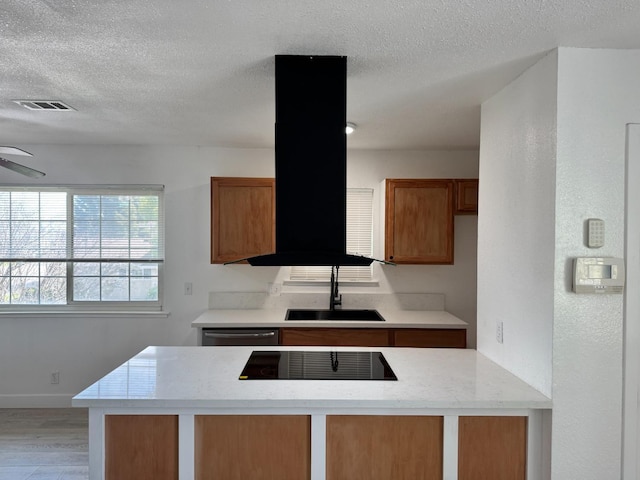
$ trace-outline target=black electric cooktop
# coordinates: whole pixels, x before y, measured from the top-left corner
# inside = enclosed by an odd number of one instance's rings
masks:
[[[381,352],[325,351],[253,351],[239,378],[241,380],[332,380],[398,380]]]

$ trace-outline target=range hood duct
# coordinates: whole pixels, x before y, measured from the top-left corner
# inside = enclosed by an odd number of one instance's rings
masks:
[[[373,258],[346,254],[346,73],[347,59],[343,56],[313,56],[279,55],[275,57],[275,92],[276,108],[275,131],[276,253],[247,258],[252,266],[358,266],[371,265]]]

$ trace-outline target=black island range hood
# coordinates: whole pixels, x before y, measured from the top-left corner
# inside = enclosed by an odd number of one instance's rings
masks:
[[[346,254],[346,76],[347,58],[343,56],[315,56],[277,55],[275,59],[276,111],[275,133],[276,253],[247,258],[250,264],[256,266],[362,266],[371,265],[373,258]]]

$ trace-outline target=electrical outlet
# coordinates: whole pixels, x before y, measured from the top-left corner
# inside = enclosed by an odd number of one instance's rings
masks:
[[[282,284],[280,283],[268,283],[268,291],[269,295],[274,296],[278,296],[281,294],[282,288]]]
[[[50,382],[52,384],[59,384],[60,374],[60,372],[56,371],[51,373],[51,377]]]
[[[503,322],[499,320],[496,324],[496,339],[498,343],[502,344],[503,342]]]
[[[192,295],[192,283],[190,282],[186,282],[184,285],[184,295]]]

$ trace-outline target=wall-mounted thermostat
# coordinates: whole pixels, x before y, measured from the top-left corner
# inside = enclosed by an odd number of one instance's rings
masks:
[[[574,259],[573,272],[573,291],[576,293],[622,293],[624,289],[625,277],[624,260],[620,258],[606,257],[579,257]]]

